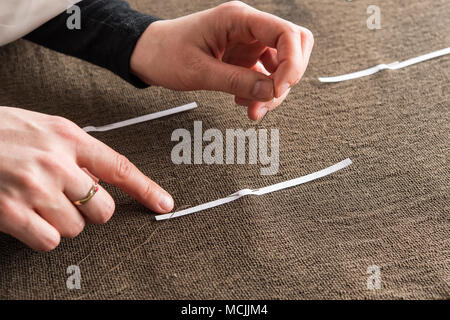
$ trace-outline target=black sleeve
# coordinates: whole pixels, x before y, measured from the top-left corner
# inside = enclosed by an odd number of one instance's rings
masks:
[[[130,72],[130,59],[136,43],[140,36],[150,24],[158,19],[131,9],[128,3],[122,0],[84,0],[76,4],[81,10],[80,19],[82,28],[70,30],[67,26],[67,20],[74,14],[65,12],[59,15],[24,37],[31,41],[62,53],[77,57],[107,69],[139,88],[144,88],[148,86]]]

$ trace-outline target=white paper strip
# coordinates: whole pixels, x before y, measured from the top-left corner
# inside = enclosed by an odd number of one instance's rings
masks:
[[[253,190],[249,189],[243,189],[232,194],[225,198],[224,198],[209,202],[190,208],[173,213],[164,214],[155,216],[156,221],[170,219],[190,214],[225,204],[236,200],[247,195],[258,195],[258,196],[303,184],[320,178],[335,172],[349,166],[353,162],[348,158],[332,166],[311,174],[283,182],[258,189]]]
[[[126,120],[102,126],[97,127],[93,126],[88,126],[83,128],[84,132],[88,132],[101,131],[99,132],[107,131],[136,124],[148,121],[178,113],[197,108],[197,104],[194,102],[181,106],[165,110],[149,114]]]
[[[436,51],[423,55],[400,62],[395,62],[388,64],[382,64],[360,71],[339,76],[331,77],[318,77],[319,81],[328,83],[335,82],[339,82],[358,78],[366,76],[371,75],[379,71],[387,69],[392,70],[400,69],[418,63],[438,57],[449,54],[450,52],[450,47]]]

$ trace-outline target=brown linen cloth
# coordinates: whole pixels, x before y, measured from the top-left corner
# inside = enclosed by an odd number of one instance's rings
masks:
[[[374,1],[263,0],[247,2],[251,5],[312,29],[316,41],[309,67],[301,83],[294,88],[284,104],[266,116],[260,127],[280,129],[280,170],[275,176],[259,176],[260,165],[173,165],[170,156],[174,142],[170,141],[172,130],[185,128],[192,132],[194,120],[202,120],[204,129],[251,128],[257,126],[246,118],[246,109],[235,105],[231,96],[212,92],[181,93],[154,87],[146,90],[135,89],[107,71],[21,40],[0,49],[0,105],[14,106],[67,117],[81,126],[106,124],[195,101],[201,106],[195,110],[142,124],[93,135],[125,155],[174,196],[176,207],[196,205],[223,197],[243,188],[257,188],[314,172],[349,157],[355,162],[352,166],[318,181],[259,197],[245,197],[223,206],[165,222],[155,222],[152,213],[114,187],[106,186],[117,202],[117,210],[111,221],[104,226],[89,226],[77,239],[64,239],[57,249],[49,253],[33,252],[11,237],[0,235],[0,299],[131,299],[291,298],[295,299],[450,298],[449,219],[449,85],[450,55],[395,71],[384,71],[365,78],[334,84],[320,84],[316,77],[337,75],[416,56],[447,47],[450,43],[450,2],[446,0],[406,1],[381,1],[381,30],[368,30],[366,8]],[[220,1],[133,0],[132,7],[160,17],[173,18],[215,6]],[[67,269],[69,265],[80,265],[82,289],[70,290],[66,288]],[[368,265],[378,265],[381,269],[381,290],[367,290]]]

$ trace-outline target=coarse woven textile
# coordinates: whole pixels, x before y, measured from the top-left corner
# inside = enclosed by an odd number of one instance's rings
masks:
[[[335,84],[320,84],[316,77],[338,75],[423,54],[450,46],[450,2],[446,0],[406,1],[379,1],[381,12],[381,30],[369,30],[366,25],[368,7],[373,1],[262,0],[249,4],[309,28],[315,34],[315,46],[308,69],[301,83],[294,88],[284,104],[266,116],[259,128],[276,128],[280,130],[280,169],[275,176],[260,176],[258,165],[174,165],[171,160],[171,133],[178,128],[186,128],[192,133],[194,120],[202,120],[204,129],[258,128],[256,124],[247,119],[245,108],[236,106],[229,95],[211,92],[177,92],[155,87],[139,91],[106,71],[78,60],[48,50],[22,40],[0,49],[0,105],[14,106],[67,117],[81,126],[106,124],[195,101],[201,106],[192,111],[113,131],[92,134],[125,155],[143,171],[174,195],[177,207],[195,205],[223,197],[243,188],[257,188],[317,171],[348,157],[354,161],[353,165],[328,177],[300,186],[259,197],[245,197],[223,206],[165,222],[154,222],[153,214],[117,189],[107,186],[117,203],[116,214],[105,226],[90,226],[76,239],[64,239],[57,249],[49,253],[33,252],[11,237],[0,235],[0,299],[289,299],[414,299],[450,299],[449,154],[450,55],[394,71],[383,71],[368,77]],[[216,6],[220,1],[130,0],[134,8],[159,17],[172,18]],[[366,270],[370,264],[381,268],[381,289],[368,291]],[[68,290],[66,268],[77,264],[81,271],[81,290]]]

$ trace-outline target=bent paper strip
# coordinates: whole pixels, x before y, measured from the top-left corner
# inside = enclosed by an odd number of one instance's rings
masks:
[[[251,195],[258,195],[258,196],[277,191],[296,186],[321,178],[349,166],[353,162],[348,158],[334,165],[319,171],[297,178],[276,184],[254,190],[248,189],[243,189],[232,194],[225,198],[223,198],[180,211],[172,213],[155,216],[156,221],[170,219],[190,214],[215,207],[234,201],[244,196]]]
[[[400,69],[418,63],[438,57],[445,55],[450,53],[450,47],[436,51],[423,55],[400,62],[395,62],[388,64],[382,64],[360,71],[339,76],[331,77],[318,77],[319,81],[327,83],[338,82],[360,78],[366,76],[371,75],[385,69],[394,70]]]
[[[178,113],[197,108],[197,104],[194,102],[181,106],[165,110],[149,114],[126,120],[102,126],[97,127],[93,126],[89,126],[82,128],[86,132],[102,132],[111,130],[136,124],[148,121],[167,116]]]

